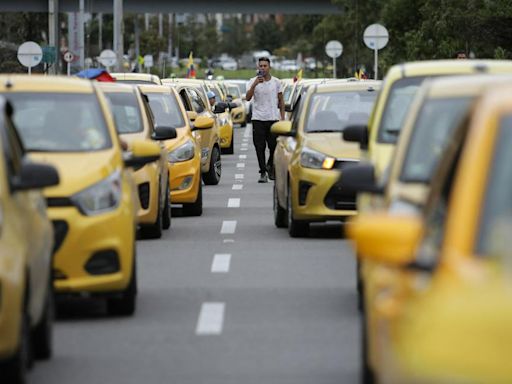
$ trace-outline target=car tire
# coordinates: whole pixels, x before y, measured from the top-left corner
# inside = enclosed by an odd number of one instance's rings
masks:
[[[307,237],[309,233],[309,222],[300,220],[295,220],[293,217],[292,199],[290,191],[290,187],[288,188],[287,203],[287,213],[288,231],[290,236],[295,238],[300,237]]]
[[[30,322],[30,317],[28,313],[28,303],[25,303],[22,315],[22,322],[20,332],[20,338],[19,347],[15,355],[0,363],[0,378],[2,378],[2,382],[17,384],[25,384],[27,380],[27,372],[32,364],[32,360]]]
[[[139,233],[141,238],[146,239],[158,239],[162,237],[163,220],[162,218],[163,214],[160,208],[160,200],[158,203],[158,211],[156,220],[154,224],[145,224],[140,226]]]
[[[109,315],[116,316],[132,316],[135,312],[136,307],[137,287],[137,275],[136,260],[134,256],[133,268],[131,276],[130,281],[127,288],[122,292],[120,297],[111,298],[107,300],[107,311]],[[133,245],[135,255],[135,242]]]
[[[162,214],[162,228],[165,230],[169,229],[171,226],[172,217],[171,216],[170,195],[170,190],[168,182],[167,184],[165,194],[165,199],[164,208]]]
[[[49,285],[47,289],[47,296],[45,300],[45,306],[43,314],[39,323],[33,331],[32,341],[32,345],[34,356],[37,359],[47,360],[51,358],[53,350],[53,325],[55,309],[54,303],[53,283],[51,277],[49,280]]]
[[[358,300],[358,310],[362,313],[364,313],[364,285],[363,281],[361,277],[361,262],[359,257],[357,257],[356,260],[356,281]]]
[[[286,209],[282,208],[279,203],[277,189],[276,184],[274,181],[273,194],[273,202],[274,222],[276,227],[279,228],[286,228],[288,224],[287,219],[287,213]]]
[[[205,185],[216,185],[220,182],[222,170],[221,161],[221,155],[218,147],[214,146],[211,154],[209,171],[202,174],[202,178]]]
[[[245,120],[242,124],[241,122],[241,127],[243,128],[247,126],[247,122]]]
[[[361,363],[360,380],[361,384],[375,384],[376,383],[374,372],[369,364],[368,347],[368,336],[366,320],[366,316],[362,313],[360,317],[361,323],[361,343],[362,341],[361,350]]]
[[[185,216],[201,216],[202,214],[203,201],[202,196],[202,185],[200,181],[199,185],[197,197],[195,202],[191,203],[185,203],[184,202],[182,211]]]

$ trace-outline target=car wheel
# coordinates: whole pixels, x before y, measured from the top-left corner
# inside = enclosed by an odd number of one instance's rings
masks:
[[[287,213],[288,229],[290,237],[306,237],[309,233],[309,222],[306,221],[296,220],[293,217],[292,198],[290,193],[291,189],[288,187],[287,206]]]
[[[274,222],[276,227],[281,228],[286,228],[288,224],[287,219],[287,214],[286,209],[282,208],[279,203],[278,198],[276,183],[274,181],[273,194],[273,202]]]
[[[199,185],[197,197],[195,202],[193,203],[187,203],[183,204],[183,208],[182,210],[184,215],[187,216],[201,216],[202,214],[203,201],[202,200],[202,184],[200,183]]]
[[[48,360],[52,355],[54,310],[55,312],[54,303],[53,283],[51,278],[50,278],[47,290],[47,296],[45,300],[45,305],[44,312],[39,323],[34,330],[32,340],[32,345],[35,359]]]
[[[25,384],[27,372],[32,364],[30,330],[30,317],[28,313],[27,303],[25,303],[22,315],[22,322],[20,332],[19,348],[18,349],[14,356],[10,357],[7,361],[3,361],[0,366],[0,378],[2,378],[2,382],[20,384]]]
[[[165,231],[171,227],[171,211],[170,200],[169,195],[170,197],[170,190],[168,182],[167,184],[165,194],[165,201],[163,210],[162,215],[162,227]]]
[[[210,167],[208,172],[202,174],[203,182],[207,185],[216,185],[220,182],[222,170],[221,162],[221,158],[220,151],[216,145],[212,150],[210,161]]]
[[[368,334],[367,330],[366,317],[362,313],[360,317],[361,321],[361,339],[362,343],[361,350],[361,384],[373,384],[376,382],[374,372],[369,364],[368,353]]]
[[[127,288],[122,292],[120,297],[111,298],[107,300],[107,311],[110,315],[117,316],[130,316],[134,314],[136,307],[137,285],[137,274],[136,261],[134,257],[133,268],[129,284]],[[135,249],[135,242],[133,245],[134,249]]]
[[[160,203],[158,203],[158,209],[157,216],[156,220],[154,224],[145,224],[140,226],[139,232],[141,238],[146,239],[156,239],[161,238],[162,234],[163,222],[162,216],[163,216],[162,212],[160,208]]]

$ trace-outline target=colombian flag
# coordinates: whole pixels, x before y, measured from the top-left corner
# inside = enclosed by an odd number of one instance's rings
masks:
[[[354,76],[358,79],[360,80],[363,79],[368,79],[368,77],[364,70],[360,68],[361,69],[357,69]]]
[[[195,79],[196,77],[196,72],[194,67],[193,56],[193,52],[191,51],[189,55],[189,57],[187,67],[187,72],[186,77],[189,78]]]
[[[301,80],[302,78],[303,72],[302,68],[300,69],[299,70],[296,75],[293,79],[294,82],[297,82]]]

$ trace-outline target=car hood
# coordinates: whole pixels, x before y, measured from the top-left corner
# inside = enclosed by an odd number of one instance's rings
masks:
[[[46,197],[63,197],[70,196],[92,185],[105,178],[120,167],[121,161],[118,151],[112,150],[105,151],[81,153],[31,153],[30,156],[34,161],[45,163],[52,165],[58,170],[60,182],[57,186],[50,187],[45,189],[44,193]]]
[[[304,141],[304,145],[310,148],[336,158],[359,159],[360,157],[359,143],[350,143],[343,140],[340,132],[334,132],[332,133],[311,133],[306,135]]]
[[[192,139],[189,132],[189,128],[185,126],[184,127],[176,128],[177,137],[175,139],[167,140],[164,141],[165,148],[170,152],[182,145],[186,142],[189,138]]]

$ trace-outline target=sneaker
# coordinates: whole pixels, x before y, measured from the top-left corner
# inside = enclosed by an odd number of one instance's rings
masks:
[[[272,169],[271,167],[268,173],[268,178],[271,180],[275,180],[275,174],[273,166]]]
[[[267,183],[268,181],[266,173],[262,173],[264,174],[261,174],[260,179],[259,177],[258,183]]]

